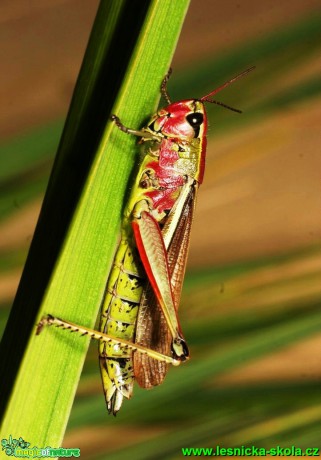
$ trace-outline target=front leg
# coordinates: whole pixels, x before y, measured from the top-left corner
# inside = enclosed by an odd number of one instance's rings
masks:
[[[142,129],[144,130],[137,130],[130,128],[129,128],[122,124],[120,120],[115,114],[111,115],[111,119],[119,129],[123,132],[127,134],[134,135],[138,137],[154,140],[154,141],[159,142],[161,141],[161,137],[149,131]]]

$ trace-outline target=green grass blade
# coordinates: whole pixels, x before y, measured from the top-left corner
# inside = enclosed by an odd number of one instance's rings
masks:
[[[75,92],[50,181],[40,219],[23,275],[1,346],[0,373],[7,378],[1,382],[1,409],[3,413],[2,438],[21,436],[33,446],[60,446],[88,346],[88,340],[66,334],[53,328],[45,330],[38,338],[34,336],[36,321],[44,314],[51,313],[88,326],[94,326],[117,241],[124,199],[130,174],[137,155],[135,140],[116,129],[108,120],[111,109],[129,126],[139,127],[153,111],[157,105],[161,80],[168,69],[189,1],[174,2],[170,0],[137,2],[115,0],[101,3]],[[119,88],[119,92],[115,103],[115,94]]]

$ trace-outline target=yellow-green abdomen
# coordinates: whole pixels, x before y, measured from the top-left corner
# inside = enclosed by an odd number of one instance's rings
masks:
[[[136,249],[133,245],[131,227],[129,226],[122,232],[122,239],[120,243],[114,260],[114,264],[108,280],[106,293],[101,313],[100,330],[108,335],[130,341],[134,339],[136,321],[145,279],[141,264],[136,254]],[[117,406],[121,404],[123,396],[130,398],[133,387],[133,376],[132,353],[123,346],[101,343],[99,349],[101,372],[108,410],[117,411]]]

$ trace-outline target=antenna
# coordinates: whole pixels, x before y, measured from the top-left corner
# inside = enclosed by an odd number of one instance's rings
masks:
[[[234,77],[230,80],[226,82],[222,85],[201,98],[200,100],[204,102],[207,102],[216,104],[226,108],[233,111],[240,113],[242,113],[241,110],[236,109],[229,106],[221,102],[210,99],[210,97],[216,94],[227,87],[228,86],[249,73],[255,69],[255,66],[252,66]]]

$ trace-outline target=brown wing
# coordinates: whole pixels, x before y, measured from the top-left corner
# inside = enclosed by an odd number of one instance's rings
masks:
[[[149,282],[143,292],[137,320],[135,342],[147,348],[150,348],[168,356],[170,355],[170,350],[171,338],[165,318],[157,302],[156,297]],[[189,247],[190,233],[195,203],[196,190],[194,185],[187,196],[184,207],[168,249],[168,262],[172,289],[176,308],[178,308],[180,300],[187,259],[187,255]],[[134,353],[134,371],[135,377],[139,385],[144,388],[148,388],[161,384],[166,375],[168,366],[165,362],[158,361],[142,353]],[[163,231],[166,231],[166,223]]]

